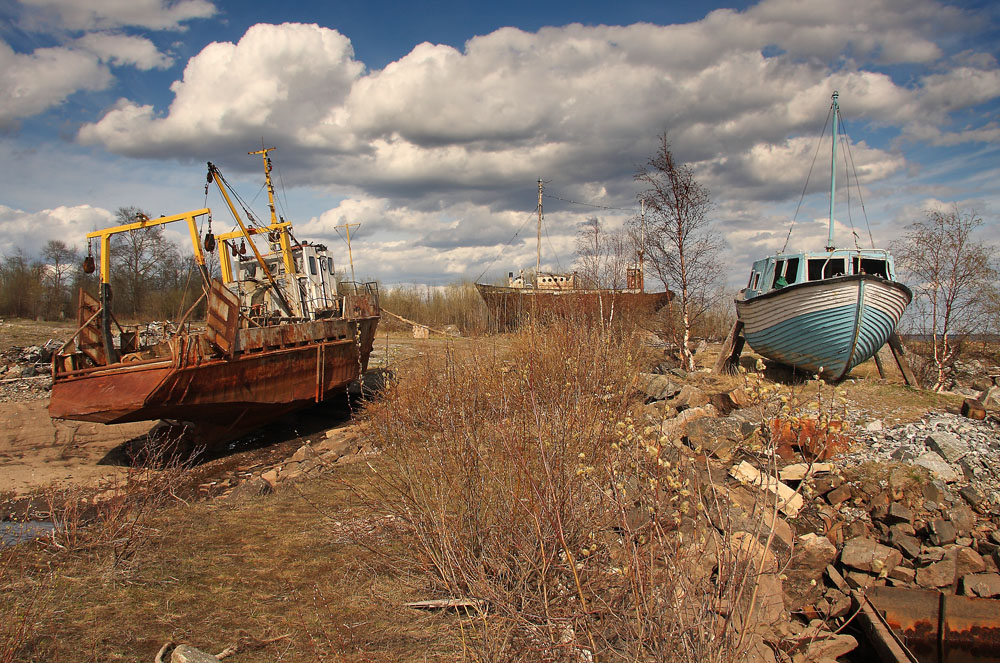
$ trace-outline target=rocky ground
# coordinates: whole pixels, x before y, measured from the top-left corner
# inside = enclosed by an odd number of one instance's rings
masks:
[[[709,472],[704,475],[713,484],[705,496],[724,491],[728,498],[729,517],[713,517],[714,535],[742,541],[752,556],[764,561],[757,587],[761,623],[756,633],[768,646],[756,649],[752,660],[827,660],[850,654],[858,641],[841,630],[860,608],[857,598],[877,586],[904,587],[984,599],[1000,600],[1000,422],[997,386],[987,383],[979,393],[985,407],[979,419],[960,415],[959,403],[971,390],[966,386],[951,397],[952,407],[924,412],[920,418],[893,424],[892,408],[847,383],[833,387],[814,380],[803,385],[772,383],[744,373],[741,387],[721,386],[703,376],[660,365],[655,373],[641,375],[639,385],[647,399],[646,420]],[[788,650],[789,641],[801,640],[805,634],[824,645],[797,654]],[[993,621],[1000,612],[1000,601],[989,600],[974,608]],[[762,514],[774,527],[759,527]],[[719,508],[706,498],[705,509]]]

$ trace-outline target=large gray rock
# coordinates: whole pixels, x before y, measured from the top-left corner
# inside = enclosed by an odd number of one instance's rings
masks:
[[[181,644],[174,649],[171,655],[171,663],[218,663],[219,659],[215,656],[207,653],[185,644]]]
[[[891,525],[901,523],[912,523],[913,519],[913,514],[911,510],[902,504],[893,501],[889,506],[883,520],[886,524]]]
[[[960,504],[945,511],[945,515],[955,528],[956,532],[958,536],[969,536],[976,523],[976,516],[969,507],[964,504]]]
[[[940,455],[946,461],[950,463],[956,463],[970,451],[969,446],[955,435],[951,433],[942,431],[936,431],[928,436],[925,441],[926,446]]]
[[[944,482],[951,483],[959,480],[960,476],[941,456],[933,451],[927,451],[913,460],[912,464],[926,468],[935,476]]]
[[[942,546],[955,542],[958,534],[957,530],[953,523],[942,519],[935,519],[928,524],[929,541],[935,546]]]
[[[954,582],[956,575],[956,565],[954,559],[946,558],[940,561],[918,569],[916,573],[916,582],[919,586],[930,589],[948,586]]]
[[[811,533],[797,537],[790,562],[784,573],[783,587],[785,595],[785,607],[790,611],[796,611],[807,605],[816,603],[824,591],[823,574],[826,568],[837,557],[837,548],[824,536]]]
[[[677,394],[682,388],[674,382],[668,376],[648,373],[640,373],[638,379],[638,387],[649,399],[657,401],[671,398]]]
[[[956,577],[960,578],[966,575],[981,573],[986,570],[986,564],[984,559],[975,551],[970,548],[962,547],[949,549],[945,556],[949,558],[954,558],[956,566]]]
[[[902,552],[907,558],[914,559],[921,553],[921,542],[914,536],[908,535],[896,529],[891,529],[890,534],[889,541],[891,545]]]
[[[873,539],[862,537],[857,537],[846,542],[841,553],[841,564],[862,571],[878,575],[887,575],[903,558],[899,551],[880,544]]]

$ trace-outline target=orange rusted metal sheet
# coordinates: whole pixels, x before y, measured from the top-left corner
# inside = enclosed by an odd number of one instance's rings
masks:
[[[100,303],[82,288],[80,288],[77,322],[78,327],[81,327],[77,339],[77,349],[98,365],[107,364],[107,358],[100,330],[99,321],[95,316],[100,309]]]
[[[219,350],[225,356],[232,356],[239,320],[239,298],[218,279],[213,279],[208,298],[207,327],[205,334],[207,340]]]
[[[868,589],[868,597],[879,612],[883,614],[890,627],[921,663],[1000,663],[1000,600],[950,595],[935,591],[896,587],[874,587]]]

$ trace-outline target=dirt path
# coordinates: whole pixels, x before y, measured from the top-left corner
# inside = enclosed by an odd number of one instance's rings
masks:
[[[154,422],[145,422],[111,425],[53,420],[47,415],[48,398],[27,401],[0,403],[0,491],[22,494],[43,486],[55,483],[63,485],[94,485],[102,478],[108,478],[121,468],[113,464],[101,464],[106,455],[127,440],[148,432]]]

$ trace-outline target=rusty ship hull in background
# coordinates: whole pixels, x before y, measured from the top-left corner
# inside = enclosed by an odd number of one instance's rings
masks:
[[[490,331],[497,332],[514,331],[533,314],[544,320],[553,317],[569,317],[579,315],[588,317],[602,316],[605,320],[624,313],[644,315],[654,313],[668,305],[673,295],[672,291],[656,292],[643,292],[638,289],[624,290],[600,289],[565,289],[561,290],[526,287],[508,287],[477,283],[476,287],[487,308]]]
[[[211,213],[207,208],[170,217],[147,218],[87,235],[101,241],[101,291],[99,300],[81,289],[77,332],[53,357],[53,385],[48,413],[55,418],[110,424],[160,419],[193,424],[204,440],[220,441],[233,438],[292,411],[346,393],[346,387],[366,371],[380,314],[377,284],[336,283],[332,261],[323,245],[294,242],[290,224],[275,215],[267,149],[262,151],[271,206],[271,224],[244,223],[223,187],[221,172],[209,163],[209,182],[216,181],[240,228],[230,233],[201,235],[194,220]],[[191,232],[195,258],[202,274],[207,314],[203,331],[196,331],[182,320],[176,331],[163,339],[145,342],[140,332],[118,326],[118,335],[111,333],[114,318],[110,309],[110,238],[117,233],[133,232],[175,221],[186,221]],[[210,278],[201,247],[219,249],[221,278]],[[271,247],[264,253],[253,244],[255,238],[265,238]],[[244,260],[248,241],[254,255]]]

